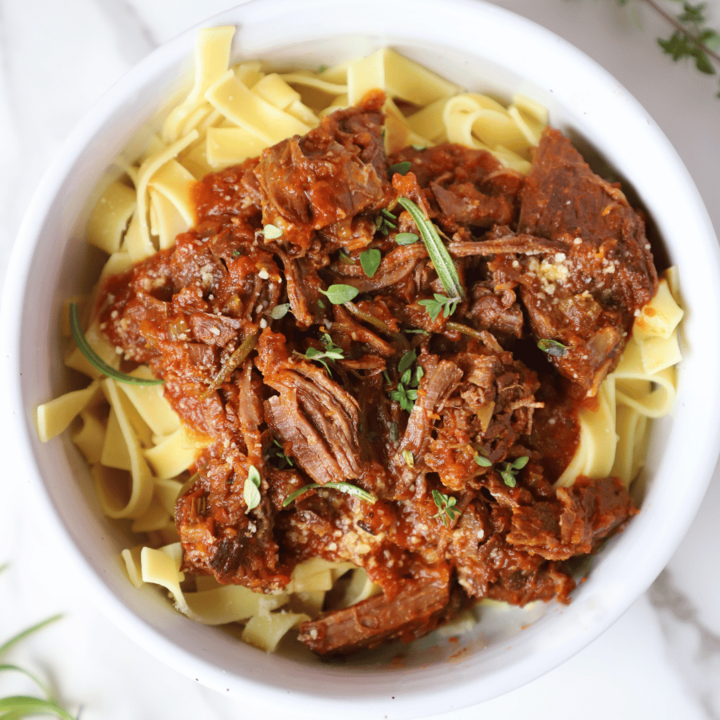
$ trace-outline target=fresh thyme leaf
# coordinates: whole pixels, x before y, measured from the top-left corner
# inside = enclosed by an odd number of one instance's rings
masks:
[[[417,358],[417,354],[415,350],[410,350],[404,354],[398,365],[398,370],[401,375],[411,368],[412,364],[416,362]]]
[[[342,263],[352,265],[356,264],[355,260],[343,249],[339,253],[339,258]]]
[[[562,357],[568,348],[569,347],[553,339],[542,339],[537,342],[537,347],[542,351],[553,357]]]
[[[359,290],[351,285],[343,284],[333,284],[326,290],[321,290],[322,293],[327,296],[332,304],[342,304],[353,300],[359,294]]]
[[[270,314],[273,319],[278,320],[283,318],[287,314],[290,309],[290,304],[286,303],[284,304],[276,305],[272,310]]]
[[[414,468],[414,458],[413,453],[407,450],[402,450],[402,456],[404,460],[406,465],[411,468]]]
[[[240,256],[241,254],[240,250],[236,249],[232,251],[232,257],[236,258]]]
[[[404,385],[399,382],[397,389],[390,392],[390,398],[400,404],[401,408],[407,412],[411,412],[413,408],[413,400],[409,397],[408,392]]]
[[[505,484],[510,487],[515,487],[517,483],[516,479],[516,475],[518,471],[526,466],[529,460],[529,456],[523,456],[510,463],[509,461],[503,463],[499,468],[499,472]]]
[[[288,496],[283,503],[283,507],[290,505],[294,500],[312,489],[334,489],[359,498],[369,503],[373,504],[378,500],[373,494],[361,488],[346,482],[331,482],[323,485],[312,483],[304,486],[295,491]]]
[[[72,302],[69,306],[69,316],[71,332],[74,340],[81,352],[94,368],[104,375],[123,383],[148,386],[153,385],[164,384],[164,380],[155,378],[147,379],[132,376],[115,369],[104,361],[94,350],[87,340],[82,330],[77,303]]]
[[[275,437],[273,440],[275,447],[269,449],[272,457],[273,456],[280,461],[280,465],[279,469],[283,469],[287,466],[294,467],[294,464],[291,458],[285,453],[283,445]]]
[[[509,487],[513,488],[517,485],[515,476],[512,471],[512,469],[508,467],[503,467],[505,468],[500,469],[500,474],[505,484]]]
[[[375,227],[383,236],[387,236],[391,230],[398,228],[396,222],[397,220],[396,216],[386,208],[383,208],[375,219]]]
[[[413,244],[418,241],[419,238],[417,234],[413,233],[397,233],[394,237],[396,244],[403,246]]]
[[[272,224],[266,224],[263,229],[263,234],[266,239],[270,240],[274,240],[280,238],[283,234],[282,230],[276,226]]]
[[[672,34],[668,39],[658,38],[657,42],[663,52],[676,62],[683,58],[692,58],[697,70],[704,74],[711,75],[717,74],[715,66],[720,64],[720,34],[715,30],[707,26],[706,9],[706,3],[702,2],[695,4],[682,0],[682,10],[674,14],[660,3],[655,0],[637,0],[643,2],[664,19],[674,29]],[[629,4],[628,0],[618,0],[618,4],[622,6]]]
[[[475,463],[481,467],[491,467],[492,465],[491,461],[487,458],[483,456],[478,453],[475,453],[474,458]]]
[[[320,299],[317,300],[317,304],[321,309],[325,309],[325,305],[323,301]]]
[[[388,175],[391,179],[394,174],[398,174],[405,175],[411,168],[413,164],[409,161],[403,161],[393,165],[388,168]]]
[[[458,301],[464,297],[464,291],[454,263],[435,226],[425,215],[423,211],[412,200],[402,197],[397,201],[411,216],[417,227],[438,275],[445,290],[450,297]]]
[[[427,299],[421,300],[417,303],[425,307],[426,311],[432,320],[436,320],[441,311],[446,319],[453,314],[459,301],[459,298],[449,298],[444,295],[436,293],[433,299]]]
[[[360,255],[360,261],[363,269],[368,278],[372,278],[379,268],[382,258],[380,250],[373,248],[362,251]]]
[[[460,514],[460,510],[456,508],[457,500],[454,496],[450,496],[433,489],[432,496],[438,510],[438,512],[431,517],[439,518],[446,527],[454,522]]]
[[[335,360],[344,359],[343,349],[334,344],[331,337],[328,333],[324,333],[321,337],[321,341],[325,347],[325,351],[321,351],[314,347],[309,347],[305,353],[296,353],[309,360],[313,360],[319,362],[323,365],[330,376],[332,377],[332,373],[325,359]]]
[[[245,481],[243,495],[247,507],[246,514],[257,507],[261,501],[261,495],[259,489],[261,482],[261,477],[256,467],[252,463],[249,467],[248,475]]]

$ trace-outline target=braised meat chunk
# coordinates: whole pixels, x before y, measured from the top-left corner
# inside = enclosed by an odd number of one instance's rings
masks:
[[[595,394],[604,377],[616,366],[631,330],[636,312],[651,300],[657,290],[657,277],[642,219],[629,205],[620,188],[605,181],[593,173],[582,157],[559,131],[550,129],[544,134],[520,194],[521,204],[518,232],[554,241],[561,246],[556,252],[544,252],[522,259],[521,296],[528,312],[533,332],[538,339],[549,339],[565,345],[564,353],[551,356],[551,360],[562,374],[586,388],[589,394]]]
[[[165,393],[199,452],[175,509],[184,572],[273,594],[289,586],[295,567],[314,558],[363,568],[378,593],[350,607],[330,606],[300,627],[300,640],[319,655],[343,655],[397,639],[407,642],[431,631],[482,597],[523,605],[534,600],[567,602],[577,582],[568,560],[595,551],[602,540],[622,528],[637,511],[623,483],[616,478],[579,478],[570,488],[555,487],[580,442],[579,408],[618,361],[637,312],[652,296],[658,283],[641,221],[619,189],[594,175],[567,139],[555,130],[544,134],[527,177],[506,168],[490,153],[447,143],[424,149],[407,148],[387,159],[383,142],[383,94],[372,92],[358,105],[327,115],[316,129],[266,149],[260,157],[203,178],[194,189],[199,223],[167,249],[105,283],[100,298],[102,329],[127,362],[145,362],[165,383]],[[552,346],[549,366],[536,346],[539,340]],[[428,242],[428,222],[438,231]]]

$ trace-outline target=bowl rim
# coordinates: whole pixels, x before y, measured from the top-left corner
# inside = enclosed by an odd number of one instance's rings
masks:
[[[98,131],[126,98],[149,77],[175,66],[180,67],[192,48],[197,30],[202,27],[250,22],[260,17],[292,15],[299,5],[295,0],[253,0],[204,20],[153,51],[107,90],[72,131],[44,175],[28,207],[14,245],[3,295],[2,316],[8,350],[3,356],[3,368],[8,394],[7,410],[23,465],[31,471],[31,483],[55,532],[81,571],[77,573],[110,618],[140,645],[188,677],[197,677],[205,684],[224,693],[227,686],[244,695],[251,691],[255,700],[275,702],[297,711],[298,700],[313,701],[319,713],[343,712],[350,717],[366,717],[368,710],[396,718],[433,714],[472,705],[517,688],[556,667],[589,644],[621,616],[658,575],[688,529],[710,481],[720,447],[720,404],[707,408],[704,436],[706,452],[694,460],[695,490],[691,500],[679,508],[674,525],[644,556],[644,572],[631,578],[623,596],[616,599],[613,608],[583,634],[577,633],[490,676],[464,681],[461,694],[455,685],[445,688],[418,688],[389,704],[387,694],[357,699],[296,689],[291,692],[280,689],[271,679],[260,681],[237,676],[230,679],[222,669],[184,651],[146,620],[134,614],[96,573],[59,514],[36,462],[33,444],[34,425],[27,417],[28,408],[18,379],[22,372],[21,357],[22,315],[18,310],[27,291],[37,238],[41,235],[51,203],[90,135]],[[511,23],[547,45],[549,53],[559,53],[595,78],[595,82],[620,92],[629,111],[647,123],[647,130],[686,189],[685,202],[693,208],[694,218],[708,246],[708,259],[716,277],[720,279],[720,254],[710,219],[692,180],[674,149],[648,114],[613,77],[583,53],[547,29],[502,8],[478,0],[443,0],[443,12],[504,24]],[[434,0],[393,0],[393,13],[411,9],[420,16],[438,7]],[[342,9],[357,8],[368,14],[389,9],[383,0],[345,0]],[[335,0],[306,0],[304,10],[337,12]],[[720,320],[720,291],[714,286],[708,293],[713,319]],[[720,378],[709,378],[709,395],[720,398]],[[710,346],[710,359],[720,360],[720,346],[716,340]]]

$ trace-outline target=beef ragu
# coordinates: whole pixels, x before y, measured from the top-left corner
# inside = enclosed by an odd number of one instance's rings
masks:
[[[654,296],[657,280],[642,221],[617,187],[596,176],[560,131],[546,130],[526,178],[504,167],[488,152],[447,144],[421,149],[409,147],[388,158],[383,147],[383,94],[377,91],[357,106],[329,114],[318,128],[265,150],[260,157],[204,178],[195,189],[199,223],[168,249],[106,283],[102,319],[104,330],[128,361],[147,363],[166,383],[166,395],[187,426],[209,441],[196,463],[197,473],[177,502],[176,521],[183,549],[183,570],[270,593],[286,586],[295,565],[313,556],[363,567],[384,592],[347,609],[330,611],[300,627],[300,639],[317,654],[344,654],[397,638],[407,641],[427,633],[481,597],[522,605],[535,600],[568,602],[575,583],[566,561],[594,550],[602,539],[621,528],[637,511],[619,478],[579,479],[569,488],[553,487],[578,444],[577,411],[617,363],[638,310]],[[406,244],[421,232],[399,199],[410,199],[437,227],[454,265],[465,297],[449,298],[422,239]],[[260,474],[258,505],[248,509],[243,488],[253,467]],[[361,254],[369,249],[380,251],[379,266],[368,274]],[[339,299],[327,288],[340,285],[358,291]]]

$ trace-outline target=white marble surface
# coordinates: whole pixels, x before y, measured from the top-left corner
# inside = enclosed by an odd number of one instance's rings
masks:
[[[537,720],[582,715],[585,720],[655,718],[720,719],[720,543],[720,474],[717,469],[706,498],[687,536],[659,579],[619,622],[579,655],[532,684],[481,706],[445,715],[446,720],[476,717],[506,720],[530,714]],[[80,116],[118,77],[159,44],[205,17],[235,4],[232,0],[0,0],[0,278],[4,276],[16,229],[45,167]],[[0,577],[0,641],[21,628],[58,611],[66,617],[20,648],[12,657],[48,677],[62,700],[86,720],[218,718],[255,716],[251,703],[232,701],[165,667],[117,631],[83,595],[49,534],[35,524],[22,468],[13,462],[12,448],[6,448],[0,520],[0,561],[11,565]],[[495,3],[540,23],[574,43],[615,75],[650,111],[685,161],[710,211],[716,230],[720,232],[720,190],[716,170],[720,157],[720,100],[715,98],[717,81],[699,75],[684,63],[674,65],[660,54],[654,38],[666,28],[648,11],[636,13],[618,7],[613,0],[499,0]],[[20,679],[0,676],[0,696],[30,690]],[[720,0],[708,1],[715,28],[720,28]],[[272,708],[262,708],[263,718],[275,718]],[[682,479],[678,480],[678,497],[681,502]]]

